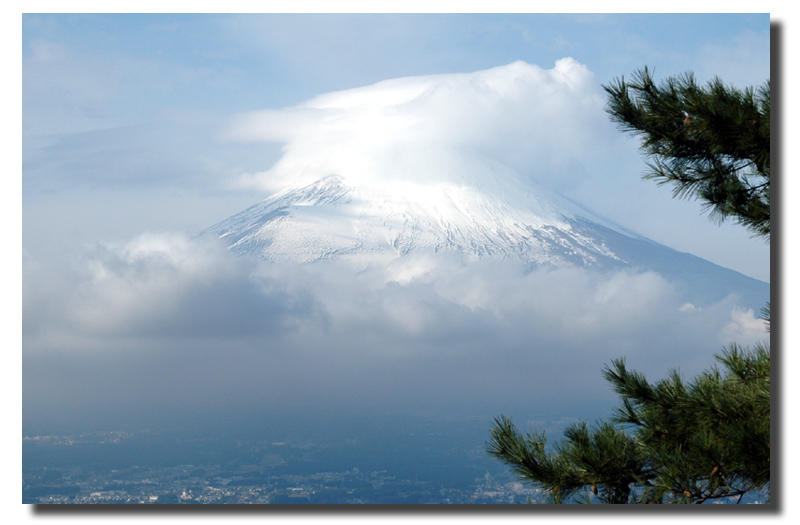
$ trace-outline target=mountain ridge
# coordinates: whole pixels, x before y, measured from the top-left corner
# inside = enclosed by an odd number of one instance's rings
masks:
[[[296,184],[204,230],[201,234],[217,236],[232,251],[240,255],[276,262],[309,264],[343,260],[354,264],[357,270],[378,266],[385,267],[394,261],[414,253],[451,254],[461,258],[465,264],[482,259],[495,259],[522,264],[531,270],[547,266],[571,266],[597,271],[654,271],[678,285],[690,302],[702,305],[734,295],[748,308],[759,309],[769,297],[769,285],[687,253],[679,252],[653,241],[598,215],[579,204],[531,183],[520,185],[520,179],[502,180],[487,178],[484,187],[468,184],[391,181],[378,184],[354,186],[342,175],[330,174],[309,183]]]
[[[357,188],[338,175],[328,175],[308,184],[291,187],[205,230],[218,236],[235,252],[265,259],[310,262],[365,252],[402,256],[419,249],[460,252],[470,258],[495,257],[520,260],[524,263],[593,265],[601,258],[617,259],[608,249],[593,242],[591,237],[580,234],[572,225],[578,215],[579,206],[555,195],[544,196],[545,190],[538,188],[536,192],[516,190],[497,196],[470,185],[443,183],[426,185],[417,183],[397,181]],[[630,237],[636,234],[584,210],[593,221]],[[506,194],[513,194],[517,200],[525,194],[527,206],[522,207],[508,198]]]

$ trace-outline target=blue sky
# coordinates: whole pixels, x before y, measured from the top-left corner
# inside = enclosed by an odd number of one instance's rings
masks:
[[[230,181],[242,173],[266,169],[279,158],[279,145],[233,143],[219,139],[225,127],[237,113],[288,107],[327,92],[358,87],[396,77],[474,71],[522,60],[549,70],[557,60],[569,56],[588,67],[600,85],[648,64],[659,78],[692,70],[701,82],[717,75],[740,87],[759,84],[770,76],[769,15],[582,15],[578,14],[308,15],[28,15],[22,17],[23,139],[23,244],[28,251],[53,250],[53,232],[66,249],[76,243],[129,236],[145,229],[201,229],[265,197],[230,189]],[[673,201],[668,190],[639,179],[645,165],[632,140],[627,158],[621,160],[618,170],[627,172],[611,185],[600,168],[569,195],[615,220],[676,249],[688,251],[760,279],[769,280],[769,247],[733,224],[718,226],[702,216],[699,203]]]

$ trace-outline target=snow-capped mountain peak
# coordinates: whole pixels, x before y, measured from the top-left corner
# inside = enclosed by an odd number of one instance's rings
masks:
[[[343,175],[327,175],[309,184],[295,185],[208,229],[223,239],[234,252],[277,261],[311,262],[330,259],[389,260],[415,251],[446,252],[459,254],[469,260],[489,257],[535,264],[563,264],[590,266],[606,261],[623,262],[602,241],[598,241],[590,232],[592,225],[622,235],[633,236],[629,232],[530,182],[499,166],[484,166],[483,178],[476,177],[474,164],[462,183],[390,180],[380,183],[353,185]]]

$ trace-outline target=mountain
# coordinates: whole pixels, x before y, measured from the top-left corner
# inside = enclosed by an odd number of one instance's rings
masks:
[[[468,260],[488,257],[518,260],[528,263],[590,266],[618,261],[618,257],[585,230],[584,223],[596,224],[626,236],[634,235],[540,188],[535,191],[506,188],[500,192],[486,191],[490,183],[474,186],[440,183],[428,185],[406,182],[354,187],[339,175],[329,175],[306,185],[292,187],[208,229],[218,235],[237,253],[277,261],[313,262],[332,259],[385,260],[421,250],[459,253]]]
[[[678,285],[689,301],[700,305],[736,294],[745,305],[757,311],[769,297],[769,285],[686,253],[678,252],[635,233],[499,165],[483,160],[479,167],[446,181],[426,183],[418,180],[389,180],[353,183],[341,175],[327,175],[313,181],[295,184],[259,203],[205,230],[205,234],[216,235],[235,253],[277,262],[318,263],[335,260],[352,262],[358,269],[389,263],[414,253],[451,254],[467,262],[488,258],[521,263],[532,269],[548,265],[581,267],[596,271],[634,270],[656,272]]]

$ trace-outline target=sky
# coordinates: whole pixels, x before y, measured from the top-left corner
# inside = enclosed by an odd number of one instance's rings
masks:
[[[523,311],[541,308],[532,300],[511,301],[493,273],[476,272],[474,290],[488,289],[482,299],[455,299],[447,281],[432,295],[378,286],[366,276],[341,287],[339,273],[262,267],[250,261],[232,260],[191,238],[200,230],[263,199],[308,169],[348,169],[368,149],[377,164],[389,164],[395,144],[409,142],[475,149],[619,223],[657,241],[764,280],[769,280],[769,245],[734,224],[717,225],[702,214],[698,202],[674,200],[667,189],[640,179],[646,167],[633,139],[617,131],[605,116],[602,85],[647,64],[663,77],[692,69],[701,83],[715,74],[742,88],[769,79],[769,18],[757,15],[30,15],[22,17],[22,86],[23,347],[26,400],[53,400],[59,384],[74,396],[123,402],[137,387],[109,394],[103,378],[113,377],[121,359],[134,359],[123,370],[155,378],[153,367],[169,371],[181,360],[195,361],[201,371],[186,375],[189,385],[145,389],[153,396],[194,396],[208,366],[220,374],[219,402],[265,395],[258,378],[226,380],[265,367],[287,366],[284,377],[300,374],[296,361],[251,363],[240,355],[269,340],[284,353],[318,346],[319,331],[336,330],[342,347],[316,357],[321,365],[307,380],[324,385],[315,375],[331,370],[330,355],[344,368],[376,351],[390,359],[411,359],[406,353],[437,360],[460,336],[481,325],[481,309],[499,312],[470,343],[488,348]],[[529,296],[560,296],[556,317],[586,308],[587,330],[561,346],[585,341],[631,327],[631,317],[595,326],[608,304],[598,299],[606,288],[648,290],[645,312],[678,301],[657,279],[631,274],[609,284],[566,274],[528,278]],[[529,85],[518,91],[513,79],[490,100],[473,96],[474,72],[519,62],[530,64]],[[443,74],[444,95],[394,108],[385,101],[404,94],[385,80]],[[88,391],[74,390],[75,378],[52,364],[62,358],[92,377]],[[578,360],[587,377],[601,367],[611,349]],[[406,328],[419,339],[391,350],[377,340],[403,338]],[[476,361],[475,368],[464,366],[465,382],[491,357],[460,349]],[[374,314],[344,313],[345,297],[362,297],[358,307]],[[652,316],[636,329],[665,329],[667,316]],[[368,376],[382,377],[401,364],[380,361]],[[704,311],[723,330],[733,313]],[[372,387],[355,378],[346,381],[360,398]],[[304,396],[288,387],[275,386],[283,401]],[[542,334],[542,344],[554,349],[556,334]],[[547,291],[547,282],[561,282],[567,289]],[[530,326],[510,338],[533,338]],[[507,344],[511,363],[520,348]],[[718,333],[706,348],[719,349]],[[214,350],[222,341],[228,349],[224,355]],[[677,30],[690,36],[675,40]],[[422,118],[423,126],[407,127]]]
[[[31,15],[22,16],[22,298],[23,430],[45,431],[48,424],[92,428],[129,421],[157,425],[190,407],[210,411],[292,408],[425,411],[474,411],[480,414],[531,413],[531,399],[580,415],[585,405],[610,406],[614,399],[599,374],[604,364],[620,356],[656,377],[675,366],[694,374],[709,366],[722,345],[734,340],[747,344],[765,338],[757,315],[730,299],[689,306],[672,283],[652,272],[600,276],[566,268],[524,273],[488,261],[468,270],[447,261],[433,269],[425,259],[407,262],[419,278],[403,284],[369,272],[353,277],[346,268],[272,265],[235,257],[193,235],[265,198],[293,178],[291,168],[334,156],[346,146],[383,148],[405,138],[383,111],[316,111],[327,101],[374,99],[387,108],[383,80],[444,74],[454,89],[429,107],[394,116],[430,118],[426,132],[439,144],[468,145],[606,217],[653,240],[764,281],[770,281],[770,246],[737,224],[711,222],[698,202],[673,199],[669,189],[641,179],[646,167],[635,140],[619,132],[605,115],[603,85],[646,65],[661,79],[691,70],[702,83],[716,75],[738,87],[759,85],[771,77],[769,15],[539,15]],[[457,78],[521,60],[542,72],[524,98],[514,98],[514,85],[488,109],[478,107]],[[548,81],[559,64],[575,67],[568,87]]]
[[[451,73],[468,73],[521,60],[548,70],[561,58],[571,57],[592,72],[594,96],[602,96],[601,86],[647,65],[661,78],[691,70],[702,83],[715,75],[739,87],[758,85],[770,77],[768,15],[408,15],[56,15],[26,15],[22,20],[23,137],[23,231],[25,250],[32,254],[103,240],[116,240],[152,229],[195,232],[269,196],[235,184],[243,175],[267,170],[279,159],[281,144],[227,139],[225,135],[236,116],[256,111],[286,109],[328,92],[355,88],[398,77]],[[562,191],[595,211],[675,249],[687,251],[759,279],[769,281],[769,246],[733,223],[720,226],[706,218],[698,202],[673,200],[669,190],[639,179],[646,169],[633,138],[622,135],[601,113],[594,113],[592,132],[597,141],[629,142],[623,153],[583,161]],[[510,142],[517,156],[529,147],[524,141]],[[541,129],[543,122],[529,122],[531,130]]]

